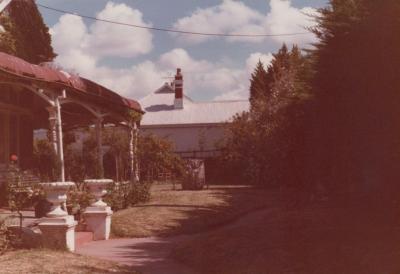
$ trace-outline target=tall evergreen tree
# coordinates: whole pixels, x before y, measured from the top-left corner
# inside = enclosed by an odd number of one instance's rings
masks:
[[[318,26],[314,31],[320,39],[313,54],[315,65],[315,77],[313,83],[313,91],[315,99],[314,119],[310,121],[310,131],[313,137],[310,141],[309,146],[311,152],[309,160],[309,170],[314,170],[313,177],[317,183],[325,184],[329,187],[346,189],[357,187],[358,189],[373,190],[383,189],[398,185],[400,174],[397,169],[400,164],[399,142],[400,136],[400,124],[398,120],[400,116],[400,50],[400,36],[395,34],[400,33],[400,2],[393,0],[378,1],[370,0],[331,0],[329,7],[320,10],[321,15],[317,18]]]
[[[302,184],[298,175],[302,171],[300,162],[292,156],[302,147],[304,138],[300,134],[304,122],[303,108],[306,91],[303,81],[306,65],[306,59],[295,45],[291,51],[285,45],[274,55],[274,59],[268,67],[266,75],[262,73],[262,63],[258,65],[252,77],[252,88],[257,87],[260,92],[258,97],[254,96],[250,112],[235,117],[234,122],[229,126],[228,130],[224,162],[226,166],[230,166],[231,170],[242,171],[246,180],[258,185]],[[268,79],[268,85],[261,86],[266,83],[257,78]]]
[[[44,23],[41,15],[34,1],[30,0],[14,0],[0,16],[0,23],[3,27],[4,31],[0,35],[0,50],[19,57],[29,62],[36,64],[44,62],[52,61],[56,56],[51,45],[51,39],[48,28]]]
[[[259,60],[255,69],[251,76],[250,85],[250,104],[252,109],[256,107],[257,102],[261,101],[265,102],[270,93],[270,79],[269,75],[265,69],[263,63]]]

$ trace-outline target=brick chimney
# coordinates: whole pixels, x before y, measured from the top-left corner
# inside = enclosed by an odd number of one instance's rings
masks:
[[[179,67],[175,76],[174,85],[175,92],[174,107],[176,109],[183,109],[183,77],[181,73],[181,69]]]

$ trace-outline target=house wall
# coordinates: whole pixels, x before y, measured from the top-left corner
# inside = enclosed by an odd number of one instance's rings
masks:
[[[189,158],[203,158],[214,157],[218,152],[216,149],[216,144],[224,135],[224,129],[223,124],[216,124],[214,125],[201,125],[183,126],[185,125],[177,126],[142,126],[140,129],[141,134],[147,134],[151,133],[156,135],[159,137],[167,139],[174,143],[175,148],[175,152],[181,154],[181,156]]]

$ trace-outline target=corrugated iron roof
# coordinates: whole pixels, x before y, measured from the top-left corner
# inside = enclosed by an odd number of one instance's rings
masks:
[[[143,112],[140,105],[137,101],[123,97],[116,93],[88,79],[74,75],[70,75],[62,71],[44,66],[42,66],[31,64],[17,57],[0,52],[0,73],[5,73],[9,75],[27,80],[50,83],[63,89],[67,88],[67,89],[71,90],[77,94],[85,95],[97,100],[103,100],[103,103],[114,104],[137,111]]]
[[[222,124],[231,121],[234,115],[249,110],[250,104],[248,100],[222,101],[200,102],[196,102],[187,96],[184,96],[183,101],[183,109],[174,109],[174,92],[172,88],[167,88],[164,86],[153,93],[140,100],[140,103],[146,113],[141,122],[141,126],[157,126],[180,125],[211,124]]]

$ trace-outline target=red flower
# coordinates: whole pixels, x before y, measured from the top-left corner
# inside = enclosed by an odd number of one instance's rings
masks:
[[[14,162],[18,160],[18,156],[14,154],[13,153],[10,157],[10,160]]]

